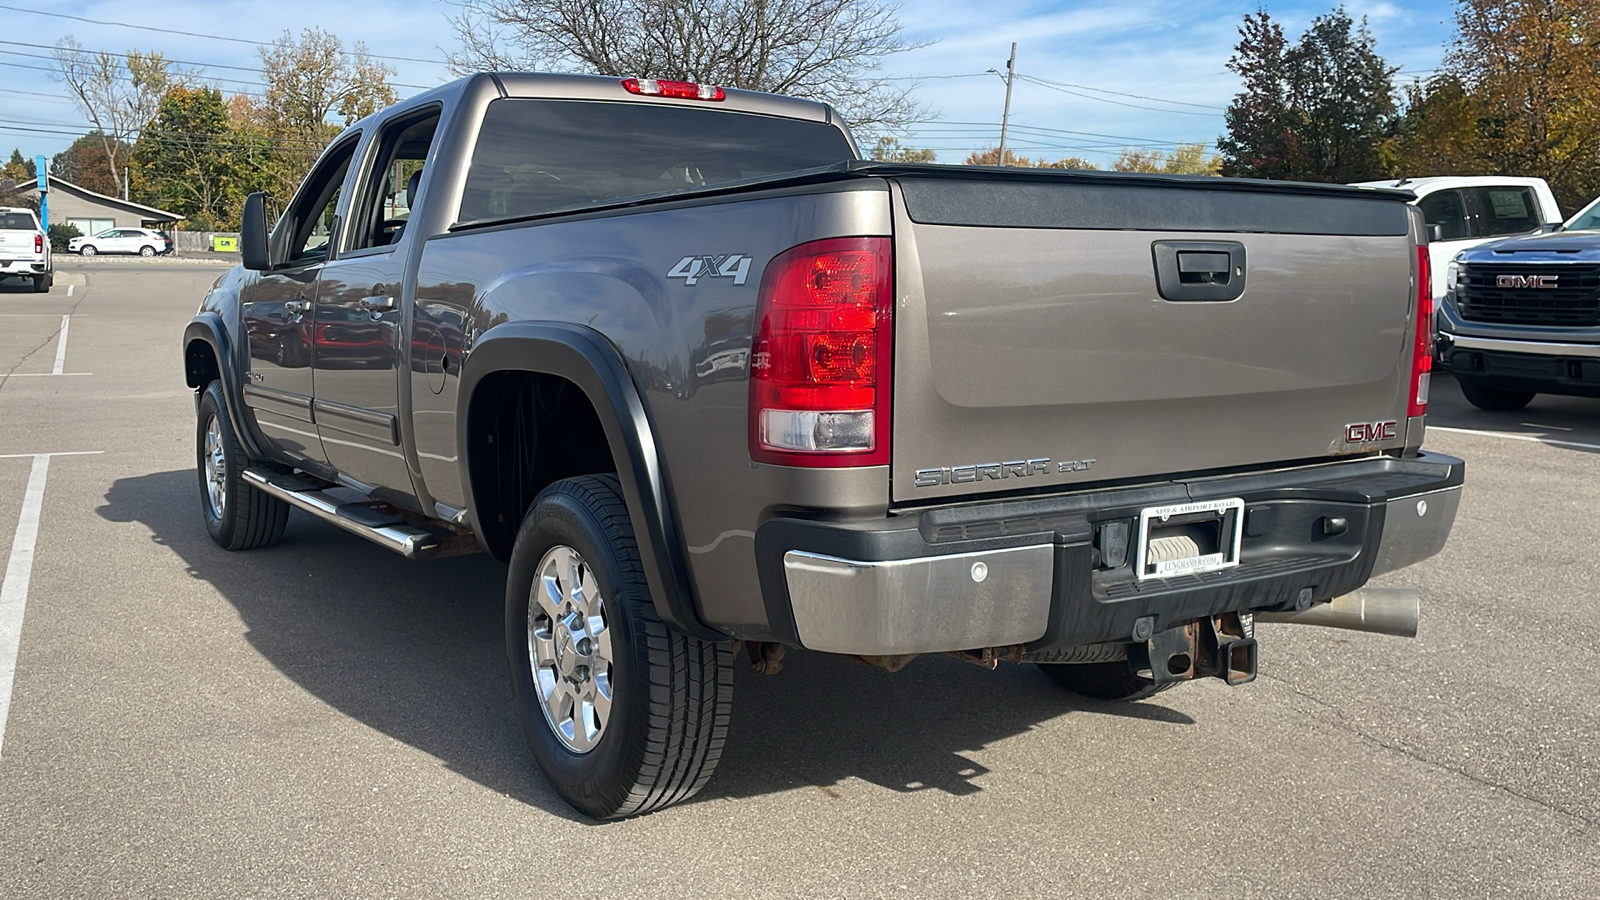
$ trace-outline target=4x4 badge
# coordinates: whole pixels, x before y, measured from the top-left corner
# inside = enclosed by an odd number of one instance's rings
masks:
[[[667,273],[667,277],[684,279],[686,285],[694,285],[702,278],[732,277],[734,286],[743,286],[746,282],[752,262],[751,258],[742,254],[726,254],[719,256],[685,256]]]

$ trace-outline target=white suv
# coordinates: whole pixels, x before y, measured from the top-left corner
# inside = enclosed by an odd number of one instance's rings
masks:
[[[35,292],[49,292],[53,282],[53,270],[51,248],[47,238],[32,210],[25,208],[0,207],[0,280],[11,278],[31,279]]]
[[[93,256],[99,253],[129,253],[148,257],[167,252],[169,248],[167,239],[154,230],[142,228],[113,228],[93,236],[70,238],[68,245],[68,251],[85,256]]]

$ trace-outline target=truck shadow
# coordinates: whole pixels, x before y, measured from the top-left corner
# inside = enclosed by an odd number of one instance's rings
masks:
[[[1508,412],[1486,411],[1475,408],[1466,400],[1456,379],[1442,373],[1435,375],[1432,384],[1427,420],[1428,428],[1449,428],[1497,432],[1522,435],[1538,439],[1557,449],[1592,453],[1600,451],[1600,399],[1540,394],[1524,409]]]
[[[252,646],[297,685],[346,716],[427,753],[479,784],[574,821],[582,820],[549,789],[531,760],[512,716],[501,629],[505,567],[484,555],[413,563],[296,511],[282,544],[263,550],[230,554],[211,543],[196,514],[193,471],[182,470],[118,479],[97,512],[112,522],[139,522],[237,610]],[[795,652],[777,677],[754,676],[740,658],[730,747],[703,797],[751,797],[808,785],[824,788],[852,777],[898,791],[938,790],[957,795],[979,792],[985,768],[963,755],[1074,712],[1128,715],[1179,725],[1194,721],[1159,704],[1106,705],[1066,694],[1029,667],[1004,666],[995,673],[945,657],[923,659],[894,675],[829,655]]]

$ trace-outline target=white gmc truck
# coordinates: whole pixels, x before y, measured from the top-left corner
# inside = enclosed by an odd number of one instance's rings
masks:
[[[35,293],[49,292],[53,284],[53,262],[48,238],[32,210],[25,208],[0,207],[0,281],[10,278],[31,279]]]

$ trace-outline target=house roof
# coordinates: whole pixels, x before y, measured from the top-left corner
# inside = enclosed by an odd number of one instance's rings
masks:
[[[49,174],[48,181],[51,190],[64,189],[82,195],[102,204],[117,207],[140,214],[143,218],[160,221],[180,221],[186,218],[182,215],[150,206],[98,193],[55,176]],[[37,184],[32,181],[15,184],[10,193],[17,195],[37,193]]]

